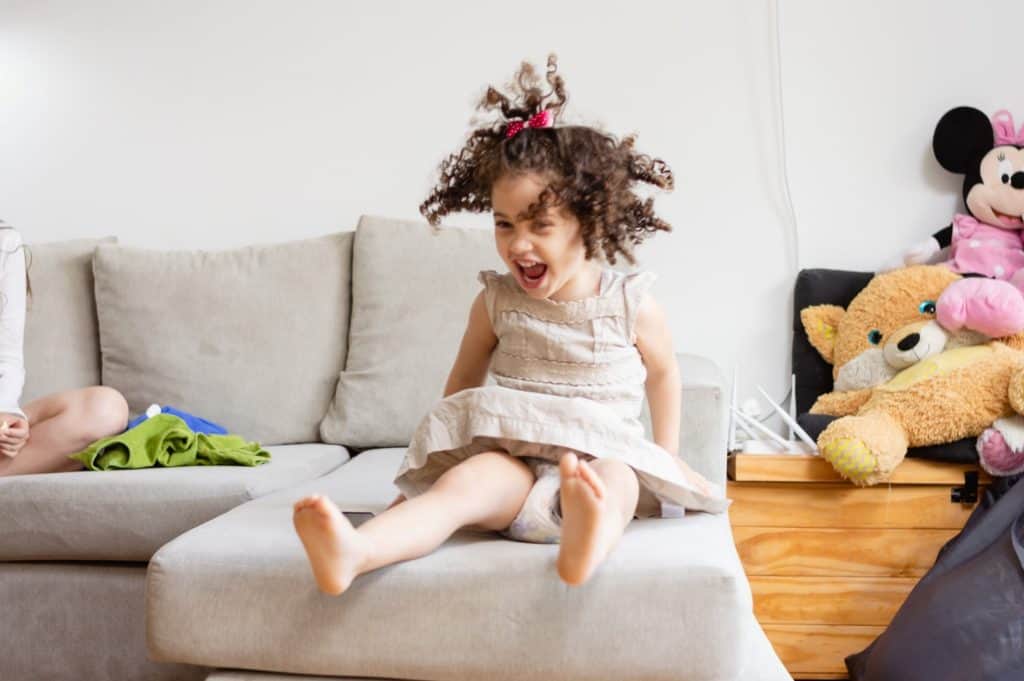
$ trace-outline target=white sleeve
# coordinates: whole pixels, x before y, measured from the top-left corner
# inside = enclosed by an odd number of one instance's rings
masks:
[[[0,231],[0,413],[14,413],[25,417],[19,405],[25,379],[23,352],[24,333],[26,314],[26,288],[27,284],[24,253],[20,234],[16,230],[6,229]]]

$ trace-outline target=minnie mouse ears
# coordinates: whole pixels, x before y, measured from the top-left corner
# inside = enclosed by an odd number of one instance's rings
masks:
[[[953,173],[964,174],[997,144],[996,131],[1006,132],[1012,130],[1013,122],[1007,111],[1001,111],[992,120],[984,112],[972,107],[957,107],[945,113],[937,124],[933,137],[933,150],[936,158],[942,167]],[[1000,137],[1000,144],[1017,144],[1017,133],[1013,132],[1013,141],[1001,141],[1005,135]],[[1005,125],[1009,116],[1009,128]]]

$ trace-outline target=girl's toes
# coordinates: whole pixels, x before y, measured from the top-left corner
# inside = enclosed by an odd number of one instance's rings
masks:
[[[599,477],[594,469],[584,461],[580,461],[578,465],[579,476],[593,492],[599,500],[604,498],[606,489],[604,481]]]
[[[560,473],[561,477],[565,479],[576,475],[578,470],[579,460],[575,454],[571,452],[564,453],[559,461]]]

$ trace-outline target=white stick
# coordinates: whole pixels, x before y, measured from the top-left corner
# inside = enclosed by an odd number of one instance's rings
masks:
[[[817,447],[816,443],[796,421],[780,406],[771,400],[766,391],[762,387],[757,386],[758,390],[769,403],[791,430],[801,440],[815,451],[817,451]]]
[[[741,421],[753,427],[784,448],[788,450],[790,443],[779,435],[762,424],[739,410],[732,408],[732,410]]]
[[[731,415],[739,429],[740,429],[748,436],[748,442],[757,442],[766,444],[784,451],[778,443],[774,441],[761,439],[742,421]]]
[[[736,439],[736,418],[731,412],[728,427],[728,451],[736,451],[738,447]],[[730,408],[735,408],[737,403],[737,385],[738,365],[734,368],[732,380],[732,391],[730,397]],[[754,437],[750,432],[744,429],[748,436],[752,438]]]
[[[796,387],[795,374],[791,374],[789,409],[789,415],[795,423],[797,415],[796,406]],[[794,435],[794,431],[791,426],[789,433],[789,438],[793,439]]]

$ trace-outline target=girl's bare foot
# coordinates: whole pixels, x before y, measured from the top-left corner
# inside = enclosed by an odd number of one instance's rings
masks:
[[[562,580],[571,585],[579,585],[587,580],[608,552],[608,536],[607,525],[613,518],[604,483],[592,468],[571,452],[560,459],[562,528],[557,568]]]
[[[348,521],[333,502],[319,495],[312,495],[297,502],[294,507],[293,523],[306,551],[315,579],[321,591],[333,595],[339,595],[347,589],[367,560],[370,548],[367,541]]]

